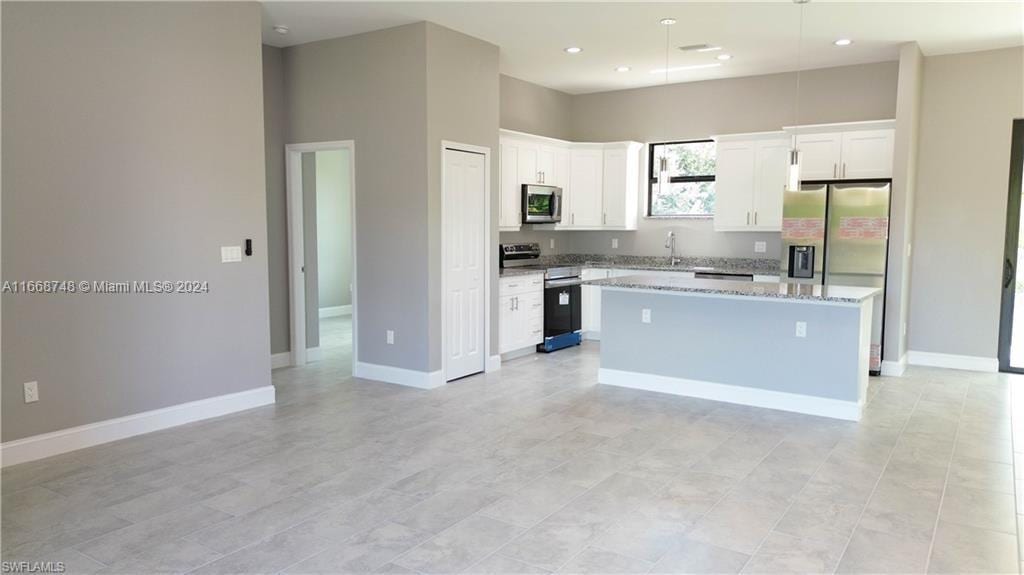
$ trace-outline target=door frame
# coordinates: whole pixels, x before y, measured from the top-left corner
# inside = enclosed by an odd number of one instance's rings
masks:
[[[1002,266],[1004,271],[1001,280],[1001,301],[998,348],[998,362],[1000,372],[1024,373],[1024,367],[1011,367],[1010,362],[1010,346],[1012,342],[1013,323],[1015,300],[1015,283],[1016,271],[1021,262],[1017,259],[1020,230],[1022,183],[1024,183],[1024,119],[1013,119],[1008,190],[1006,231]]]
[[[304,269],[305,259],[305,240],[303,215],[302,154],[309,152],[344,150],[349,151],[350,207],[352,215],[351,238],[352,266],[352,336],[353,367],[358,363],[358,279],[356,189],[354,140],[285,144],[286,188],[288,228],[289,306],[290,314],[290,366],[300,366],[307,363],[306,334],[306,302],[305,293],[306,285]]]
[[[491,354],[492,298],[492,249],[493,237],[491,193],[491,174],[492,152],[491,148],[446,140],[442,140],[440,145],[441,181],[441,281],[441,325],[442,381],[448,383],[447,326],[447,244],[446,196],[445,191],[446,178],[445,151],[449,150],[483,155],[485,166],[485,198],[484,205],[485,229],[483,246],[484,276],[484,373],[500,369],[500,356],[495,355],[493,360]]]

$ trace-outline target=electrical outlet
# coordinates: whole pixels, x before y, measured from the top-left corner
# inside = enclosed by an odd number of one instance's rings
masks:
[[[611,248],[614,249],[618,249],[619,245],[619,243],[618,238],[612,238],[611,241]]]
[[[651,310],[646,308],[642,309],[642,315],[641,319],[642,323],[647,323],[647,324],[651,323]]]
[[[901,328],[902,336],[906,337],[907,333],[907,325],[908,325],[906,321],[905,320],[902,324]]]
[[[766,253],[766,241],[756,241],[754,244],[754,249],[755,253]]]
[[[807,334],[807,323],[799,320],[796,324],[795,333],[796,337],[801,338],[805,338]]]
[[[34,381],[30,382],[26,382],[23,386],[24,390],[24,399],[25,403],[30,403],[39,401],[38,382]]]
[[[386,342],[389,346],[394,344],[394,331],[392,330],[387,330],[386,333]]]
[[[555,239],[553,238],[552,237],[549,241],[549,247],[550,249],[554,249],[555,247]]]

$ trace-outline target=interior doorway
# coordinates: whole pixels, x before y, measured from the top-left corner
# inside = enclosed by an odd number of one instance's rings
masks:
[[[311,361],[328,360],[350,372],[357,358],[357,326],[355,182],[354,171],[354,143],[349,141],[287,145],[286,151],[289,257],[291,365],[302,365]]]
[[[998,355],[1000,371],[1020,373],[1024,373],[1024,301],[1021,297],[1024,292],[1024,274],[1020,269],[1024,254],[1024,245],[1021,240],[1022,219],[1024,215],[1021,202],[1024,183],[1024,119],[1017,119],[1013,123],[1007,211],[1006,238],[1004,253],[1002,285],[1002,301]]]

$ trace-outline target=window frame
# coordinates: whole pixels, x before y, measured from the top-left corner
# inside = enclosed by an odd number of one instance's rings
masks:
[[[653,192],[654,186],[657,182],[654,165],[656,146],[667,146],[681,144],[714,143],[715,139],[709,138],[702,139],[656,142],[648,143],[648,187],[646,213],[644,217],[656,219],[687,218],[712,218],[714,213],[700,214],[678,214],[658,215],[652,214],[653,200]],[[715,182],[717,173],[712,175],[690,176],[670,176],[669,183],[684,183]],[[717,156],[716,158],[716,173],[717,171]]]

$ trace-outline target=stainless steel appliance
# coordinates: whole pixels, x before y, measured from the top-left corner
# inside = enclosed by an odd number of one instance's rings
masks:
[[[522,211],[523,223],[556,223],[561,221],[562,195],[562,189],[555,186],[522,184]]]
[[[546,353],[580,344],[582,340],[581,268],[577,266],[543,266],[536,263],[540,256],[540,247],[536,242],[525,244],[504,244],[499,246],[499,265],[503,268],[512,268],[535,269],[544,273],[544,342],[537,345],[537,351]]]
[[[797,192],[784,192],[782,243],[782,264],[784,280],[789,282],[871,287],[880,287],[882,291],[874,300],[870,360],[871,374],[880,374],[884,326],[884,310],[891,185],[890,180],[870,180],[861,182],[805,182]],[[789,254],[794,248],[810,247],[808,257],[813,260],[812,273],[807,273],[805,260],[803,271],[791,268]]]

